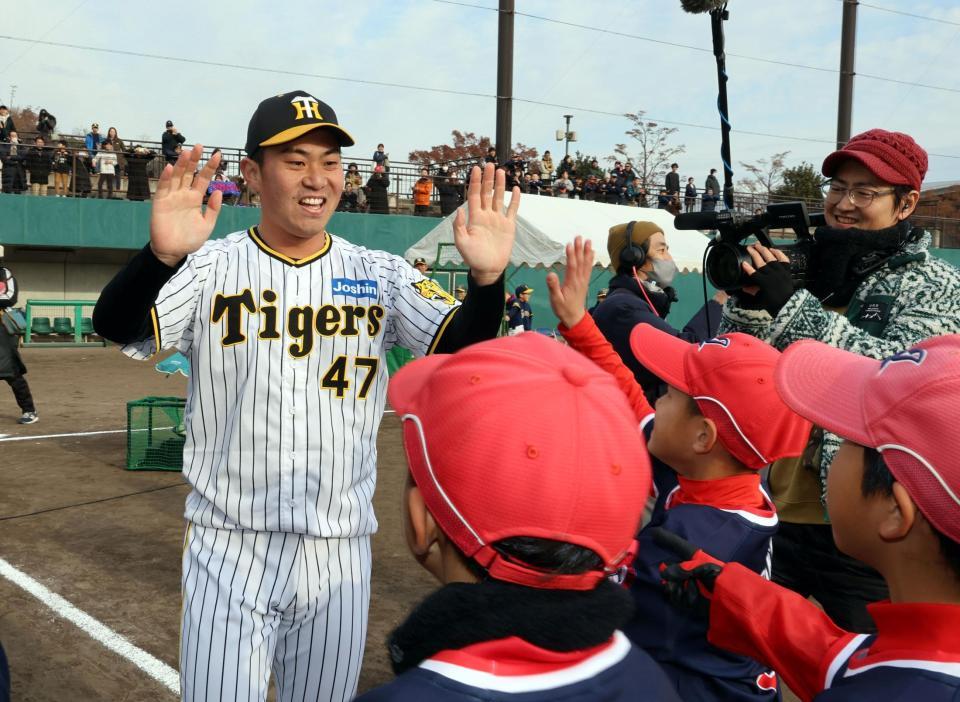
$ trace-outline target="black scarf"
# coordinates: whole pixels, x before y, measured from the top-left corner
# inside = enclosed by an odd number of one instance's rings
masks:
[[[457,583],[446,585],[426,598],[390,636],[387,642],[394,672],[398,675],[442,650],[457,650],[472,644],[516,636],[538,647],[559,652],[574,651],[601,645],[629,620],[633,612],[633,600],[627,589],[606,581],[592,591],[545,590],[524,587],[493,580],[487,580],[476,584]]]
[[[843,307],[848,304],[856,289],[865,278],[880,268],[893,256],[902,250],[905,244],[916,239],[918,230],[912,232],[908,221],[902,221],[891,227],[878,230],[864,230],[856,228],[834,228],[826,226],[816,228],[806,286],[808,290],[824,304],[833,307]]]
[[[679,300],[674,287],[661,288],[653,283],[644,281],[645,297],[640,288],[640,284],[633,275],[621,273],[613,277],[609,284],[610,296],[618,289],[626,290],[646,300],[648,296],[657,314],[661,319],[665,319],[669,313],[673,302]]]

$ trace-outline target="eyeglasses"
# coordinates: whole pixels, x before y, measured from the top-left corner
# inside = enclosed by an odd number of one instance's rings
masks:
[[[859,187],[850,188],[831,181],[829,181],[822,186],[822,190],[827,201],[832,202],[839,202],[845,195],[855,207],[865,208],[872,204],[875,199],[879,197],[894,193],[896,189],[892,188],[885,190],[877,190],[869,188]]]

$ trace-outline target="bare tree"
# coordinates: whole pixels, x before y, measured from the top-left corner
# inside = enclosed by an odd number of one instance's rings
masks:
[[[624,133],[639,144],[639,153],[630,154],[627,144],[616,144],[613,152],[617,155],[607,160],[619,160],[632,162],[636,174],[646,188],[659,188],[663,183],[664,176],[669,169],[670,164],[681,154],[685,152],[685,145],[673,145],[669,143],[671,138],[679,129],[662,126],[655,122],[644,119],[645,112],[641,110],[634,113],[623,114],[634,126]]]
[[[769,159],[765,158],[759,159],[754,163],[740,162],[740,167],[750,175],[739,180],[737,189],[739,194],[748,195],[751,201],[751,208],[764,206],[769,203],[771,195],[782,185],[786,158],[790,151],[784,151],[772,155]]]

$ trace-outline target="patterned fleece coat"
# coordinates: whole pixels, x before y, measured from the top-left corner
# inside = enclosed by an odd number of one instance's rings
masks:
[[[932,238],[925,232],[918,240],[906,246],[904,252],[890,259],[885,266],[867,277],[856,289],[846,311],[827,310],[808,290],[797,290],[774,319],[764,310],[748,310],[737,307],[733,295],[724,307],[719,333],[742,332],[766,341],[782,351],[793,342],[803,339],[814,339],[844,350],[880,360],[930,337],[960,333],[960,269],[928,253]],[[824,432],[820,469],[821,493],[825,497],[826,475],[842,440],[835,435]]]

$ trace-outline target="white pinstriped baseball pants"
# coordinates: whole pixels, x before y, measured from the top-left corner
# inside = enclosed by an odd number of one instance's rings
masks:
[[[271,669],[274,675],[278,701],[298,700],[345,701],[355,696],[365,643],[370,592],[371,558],[369,537],[327,539],[285,533],[227,530],[189,525],[183,554],[180,671],[182,699],[191,702],[231,700],[266,701]]]

